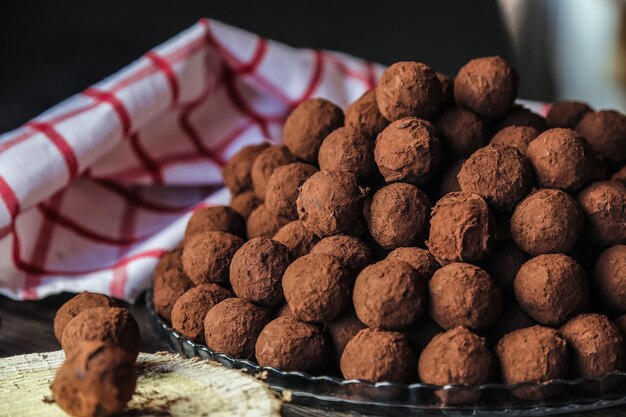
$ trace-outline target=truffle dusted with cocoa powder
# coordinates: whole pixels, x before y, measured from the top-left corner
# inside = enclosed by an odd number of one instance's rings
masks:
[[[174,306],[171,315],[172,327],[180,334],[195,342],[199,343],[204,340],[204,321],[207,311],[218,303],[233,296],[230,291],[216,284],[204,283],[197,286],[189,290],[179,297]]]
[[[523,264],[530,258],[511,241],[499,241],[494,244],[493,250],[485,265],[485,269],[494,281],[504,292],[513,294],[513,284],[516,274]]]
[[[351,104],[345,111],[345,125],[361,132],[370,138],[374,138],[388,125],[389,121],[380,113],[376,100],[376,90],[372,89],[363,94],[360,98]]]
[[[461,191],[461,188],[457,178],[458,173],[461,169],[463,164],[466,160],[462,159],[454,162],[445,172],[441,177],[439,188],[439,198],[440,198],[452,192],[456,192]]]
[[[442,91],[441,84],[434,71],[427,65],[417,62],[397,62],[388,67],[382,75],[376,88],[376,98],[379,110],[387,120],[392,121],[411,116],[428,119],[432,118],[439,111],[442,101]]]
[[[185,273],[193,283],[197,285],[203,283],[222,283],[228,281],[230,264],[234,255],[243,244],[243,240],[237,236],[223,232],[206,232],[201,234],[196,235],[187,242],[183,251],[182,260]]]
[[[542,132],[548,129],[548,125],[545,118],[523,106],[519,105],[514,105],[512,110],[507,114],[494,122],[491,128],[494,133],[510,126],[525,126],[532,127]]]
[[[425,249],[414,247],[399,247],[390,252],[385,259],[402,261],[407,263],[415,269],[416,269],[420,276],[427,282],[431,279],[436,270],[441,267],[434,257]]]
[[[185,234],[185,242],[197,235],[206,232],[211,232],[216,231],[229,233],[244,238],[246,237],[246,228],[244,218],[236,211],[230,207],[226,206],[212,206],[202,208],[195,211],[188,222]]]
[[[298,217],[296,202],[300,188],[305,181],[319,169],[311,165],[299,162],[295,162],[277,168],[270,177],[266,187],[265,204],[266,209],[277,216],[283,217],[295,221]]]
[[[515,296],[521,308],[540,324],[552,326],[559,325],[584,310],[589,297],[589,289],[586,275],[581,266],[568,256],[560,254],[549,254],[535,257],[524,263],[518,272],[514,282]]]
[[[442,93],[442,101],[441,108],[449,107],[454,104],[454,89],[453,80],[447,75],[440,72],[435,72],[436,75],[441,85]]]
[[[289,164],[296,161],[295,157],[290,152],[285,145],[272,145],[262,151],[255,160],[252,166],[251,175],[254,194],[261,200],[265,199],[266,186],[268,181],[275,169],[281,166]]]
[[[600,111],[587,113],[577,125],[575,130],[586,139],[594,150],[612,163],[622,163],[626,161],[626,115],[616,111],[610,110],[604,110]]]
[[[350,127],[342,127],[331,132],[324,140],[320,148],[318,155],[320,170],[346,171],[355,174],[360,181],[364,183],[372,183],[378,176],[378,170],[374,158],[374,138],[367,136],[363,133]]]
[[[319,239],[315,234],[308,230],[300,220],[295,220],[285,225],[274,235],[273,240],[283,244],[290,250],[294,259],[308,254],[319,240]]]
[[[334,320],[326,323],[326,330],[332,344],[337,355],[340,358],[347,344],[353,337],[367,326],[358,319],[354,311],[350,310],[349,312]]]
[[[580,192],[577,198],[581,208],[585,215],[587,220],[586,231],[591,240],[602,246],[608,246],[616,244],[626,244],[626,185],[616,181],[604,181],[600,182],[592,183]]]
[[[552,104],[546,116],[546,120],[551,128],[555,128],[557,127],[574,129],[576,126],[585,115],[593,110],[588,104],[576,101],[563,100]]]
[[[245,191],[232,197],[230,205],[236,211],[246,220],[255,209],[263,203],[262,201],[257,198],[253,191]]]
[[[246,227],[248,238],[251,239],[258,237],[272,237],[285,225],[290,222],[290,219],[285,217],[279,216],[269,211],[265,205],[266,204],[260,204],[250,215],[247,220]]]
[[[262,330],[271,319],[271,313],[269,309],[259,307],[238,298],[228,298],[213,306],[207,313],[204,320],[205,340],[208,347],[213,351],[224,353],[238,359],[250,359],[254,357],[255,344]]]
[[[312,98],[304,101],[297,106],[291,113],[286,120],[283,133],[284,143],[293,155],[311,164],[316,165],[317,161],[318,152],[323,140],[329,133],[343,125],[344,121],[344,114],[341,108],[335,104],[327,100],[320,98]]]
[[[593,272],[594,282],[602,295],[605,305],[618,312],[626,312],[626,245],[615,245],[604,250],[597,258]]]
[[[222,170],[222,174],[224,179],[225,184],[229,189],[233,195],[252,189],[252,185],[251,172],[253,163],[259,154],[270,145],[266,143],[245,146],[229,159]]]
[[[508,126],[496,133],[492,138],[489,144],[494,144],[504,146],[509,146],[515,148],[524,156],[526,156],[528,146],[541,132],[534,127],[526,126]]]
[[[117,304],[115,300],[106,295],[97,293],[87,292],[83,292],[76,295],[63,304],[57,311],[54,318],[54,333],[56,338],[59,343],[62,343],[62,337],[64,329],[71,320],[82,312],[88,309],[98,307],[115,307]]]
[[[155,276],[153,280],[153,300],[155,311],[164,319],[168,322],[171,322],[171,313],[174,305],[177,299],[188,290],[192,288],[194,285],[181,270],[172,269]]]
[[[156,277],[166,271],[171,270],[177,270],[183,273],[182,259],[183,245],[179,244],[177,247],[167,252],[160,257],[152,276],[154,281]]]
[[[453,158],[466,158],[481,147],[485,141],[485,128],[483,120],[477,115],[468,109],[459,106],[455,106],[446,110],[439,116],[435,122],[436,127],[441,136],[442,144],[445,152],[450,153]]]
[[[357,237],[345,235],[337,235],[324,238],[317,243],[310,252],[312,254],[323,253],[332,255],[341,259],[342,263],[347,266],[351,273],[355,276],[364,268],[373,262],[373,255],[369,247]]]

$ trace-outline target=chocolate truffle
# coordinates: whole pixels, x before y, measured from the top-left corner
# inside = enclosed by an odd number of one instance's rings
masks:
[[[284,295],[290,309],[299,320],[310,322],[321,322],[333,320],[343,313],[350,304],[350,274],[339,258],[326,254],[310,254],[299,258],[288,266],[283,275],[282,284]]]
[[[571,319],[560,328],[560,332],[567,341],[572,356],[572,377],[601,377],[615,371],[619,371],[622,367],[624,356],[624,339],[618,327],[605,316],[600,314],[581,314]]]
[[[400,330],[407,327],[418,318],[424,308],[427,296],[424,280],[408,263],[396,260],[384,260],[364,268],[355,281],[353,297],[354,306],[358,319],[370,327],[391,330]]]
[[[492,144],[514,147],[524,156],[526,156],[528,146],[541,132],[534,127],[526,126],[508,126],[496,133],[489,142]]]
[[[507,146],[489,145],[472,154],[463,165],[458,175],[458,180],[462,190],[475,193],[483,197],[495,211],[508,211],[514,208],[516,204],[530,192],[533,184],[533,176],[531,168],[520,152],[513,148]]]
[[[80,417],[104,417],[122,412],[134,394],[137,380],[137,376],[133,360],[127,356],[122,349],[99,342],[84,342],[72,355],[68,356],[59,369],[52,384],[51,389],[55,403],[70,415]]]
[[[346,171],[355,174],[360,181],[364,183],[371,183],[377,178],[378,170],[374,158],[374,139],[355,129],[350,127],[342,127],[331,132],[324,140],[320,148],[318,155],[320,170]]]
[[[493,123],[492,131],[496,132],[510,126],[525,126],[532,127],[542,132],[548,129],[548,125],[545,118],[523,106],[519,105],[514,105],[512,110],[507,114]]]
[[[164,319],[169,323],[171,320],[171,313],[174,305],[177,299],[188,290],[195,286],[186,276],[182,271],[173,269],[154,276],[153,283],[153,299],[155,311]]]
[[[233,296],[230,292],[224,288],[212,283],[203,283],[193,288],[184,293],[176,302],[171,314],[172,326],[179,334],[195,342],[199,343],[204,340],[204,330],[203,323],[208,310],[218,303]]]
[[[259,206],[263,203],[262,201],[257,198],[253,191],[246,191],[232,197],[231,202],[231,207],[240,214],[243,218],[247,220],[251,213]]]
[[[205,340],[208,347],[213,351],[224,353],[238,359],[250,359],[254,357],[254,350],[257,339],[262,330],[271,319],[271,314],[268,309],[254,305],[237,298],[228,298],[213,306],[207,313],[204,320]]]
[[[312,98],[304,101],[297,106],[291,113],[286,120],[283,133],[284,143],[293,155],[309,163],[316,165],[317,161],[318,152],[323,140],[329,133],[343,125],[344,121],[344,115],[342,109],[335,104],[327,100],[320,98]]]
[[[504,382],[508,384],[515,384],[525,382],[543,382],[560,378],[566,378],[569,374],[569,356],[567,348],[567,343],[560,333],[553,329],[537,325],[518,330],[505,335],[498,344],[496,350]]]
[[[248,238],[250,239],[258,237],[271,237],[275,235],[281,227],[290,222],[290,219],[285,217],[279,216],[269,211],[265,205],[266,204],[260,204],[250,215],[247,220],[246,227]]]
[[[134,318],[126,309],[115,307],[97,307],[85,310],[72,319],[65,328],[62,338],[62,346],[66,356],[71,356],[84,343],[88,341],[99,341],[114,346],[120,346],[134,361],[139,353],[140,341],[139,328]]]
[[[622,163],[626,161],[626,115],[612,110],[604,110],[600,111],[587,113],[576,126],[576,131],[586,139],[594,150],[612,163]]]
[[[354,311],[350,310],[349,312],[334,320],[326,323],[326,330],[337,355],[341,357],[347,343],[358,333],[366,327],[357,317]]]
[[[443,108],[448,107],[454,104],[454,89],[453,80],[447,75],[440,72],[435,72],[436,75],[441,85],[442,93],[442,102],[441,107]]]
[[[516,276],[514,283],[515,296],[521,308],[537,322],[544,325],[555,326],[561,324],[570,318],[583,311],[589,298],[589,291],[587,279],[584,271],[578,263],[568,256],[561,254],[549,254],[535,257],[523,264]]]
[[[575,245],[583,229],[584,219],[581,209],[573,198],[568,194],[562,191],[553,189],[541,189],[530,195],[517,205],[511,219],[510,228],[512,238],[518,247],[532,255],[538,255],[548,253],[562,253],[570,251]]]
[[[593,111],[591,107],[585,103],[576,101],[563,100],[552,104],[546,116],[547,123],[552,128],[560,127],[561,128],[574,128],[586,114]]]
[[[345,111],[345,124],[346,126],[359,131],[369,137],[374,138],[389,124],[388,120],[384,118],[380,112],[376,100],[376,90],[372,89],[363,94],[360,98],[351,104]]]
[[[342,374],[345,379],[356,379],[374,382],[386,381],[391,382],[409,383],[416,380],[417,358],[406,338],[402,333],[383,331],[372,329],[363,329],[347,343],[340,360],[340,366]]]
[[[294,259],[308,254],[319,240],[317,236],[306,228],[302,222],[298,220],[295,220],[285,225],[274,235],[273,240],[283,244],[290,250]]]
[[[623,165],[621,168],[612,175],[611,180],[616,181],[618,181],[625,185],[626,185],[626,165]]]
[[[196,235],[187,242],[183,251],[182,260],[185,273],[193,283],[197,285],[203,283],[222,283],[228,281],[230,264],[234,255],[243,244],[243,240],[237,236],[223,232],[206,232],[201,234]]]
[[[518,76],[514,69],[501,57],[495,56],[475,59],[471,60],[460,69],[454,81],[454,90],[456,102],[482,116],[487,117],[496,117],[506,114],[513,106],[518,91]]]
[[[578,196],[578,201],[586,217],[587,223],[587,233],[592,240],[602,246],[608,246],[616,244],[626,244],[626,186],[618,181],[604,181],[591,184],[581,191]]]
[[[626,245],[615,245],[604,250],[598,257],[596,261],[593,273],[594,281],[596,285],[603,297],[603,302],[612,309],[621,312],[626,312]]]
[[[428,235],[429,222],[431,207],[428,197],[416,186],[405,183],[393,183],[380,189],[373,195],[369,209],[369,214],[366,219],[369,227],[370,233],[374,240],[385,249],[391,249],[418,244],[423,244]]]
[[[381,114],[390,121],[412,116],[429,119],[435,115],[441,106],[442,98],[442,91],[441,84],[434,71],[425,64],[417,62],[397,62],[388,67],[382,75],[376,88],[376,100]]]
[[[179,246],[167,252],[160,257],[158,262],[153,273],[153,282],[157,276],[171,269],[180,271],[183,274],[182,259],[183,246],[179,244]]]
[[[321,373],[325,368],[329,354],[328,342],[320,329],[314,325],[299,321],[291,317],[280,317],[270,322],[262,331],[257,340],[255,350],[258,363],[262,366],[270,366],[286,371],[297,371],[311,373]]]
[[[450,153],[453,158],[466,158],[481,147],[484,143],[485,139],[484,134],[485,129],[483,120],[477,115],[471,111],[462,107],[454,106],[444,111],[435,122],[435,126],[440,133],[445,151]]]
[[[454,262],[477,262],[485,259],[490,252],[495,238],[495,220],[484,199],[477,194],[466,192],[454,192],[448,194],[438,201],[432,211],[430,225],[430,232],[427,244],[429,251],[442,266]]]
[[[312,175],[319,170],[311,165],[299,162],[295,162],[277,168],[270,177],[266,187],[265,204],[266,209],[277,216],[283,217],[292,220],[296,220],[298,216],[296,205],[296,200],[299,194],[299,190],[303,183]]]
[[[530,258],[511,241],[499,241],[494,244],[493,252],[485,264],[485,269],[494,281],[504,292],[513,294],[513,283],[516,275],[523,264]]]
[[[235,254],[230,265],[230,280],[233,290],[237,296],[247,301],[264,306],[279,306],[283,299],[283,292],[281,284],[281,279],[287,267],[291,262],[291,255],[287,246],[268,238],[261,237],[248,240]]]
[[[310,252],[312,254],[323,253],[332,255],[341,259],[343,264],[347,266],[351,273],[355,276],[364,268],[368,265],[373,262],[373,255],[369,247],[357,237],[345,235],[337,235],[324,238],[317,243]]]
[[[439,187],[439,196],[440,198],[451,192],[456,192],[461,191],[461,188],[457,178],[458,173],[461,169],[463,164],[466,160],[462,159],[454,162],[445,172],[441,178],[441,181]]]
[[[526,155],[535,173],[537,186],[544,188],[555,188],[567,191],[576,191],[590,181],[594,166],[594,153],[587,141],[571,129],[553,128],[541,134],[529,144]]]
[[[495,285],[487,272],[473,265],[462,263],[452,263],[437,270],[428,284],[430,296],[430,302],[429,306],[431,317],[441,326],[445,329],[451,329],[457,326],[465,326],[474,330],[488,329],[495,321],[500,313],[502,305],[502,295],[500,289]]]
[[[520,329],[533,326],[534,324],[533,320],[520,308],[517,302],[513,299],[504,298],[502,310],[500,315],[489,330],[486,335],[489,342],[495,345],[503,337],[507,334]]]
[[[62,335],[65,328],[69,322],[83,311],[91,308],[100,307],[115,307],[116,303],[115,300],[103,294],[88,292],[83,292],[76,295],[62,305],[57,311],[54,318],[54,333],[56,338],[59,343],[62,343]]]
[[[252,183],[251,172],[253,163],[259,154],[270,145],[266,143],[245,146],[229,159],[222,170],[222,174],[224,179],[225,184],[229,189],[233,195],[241,193],[252,188]]]
[[[195,211],[188,222],[185,233],[185,243],[197,234],[213,231],[226,232],[240,237],[245,239],[246,233],[246,227],[244,218],[236,211],[230,207],[226,206],[213,206],[201,208]]]
[[[324,237],[349,232],[357,225],[360,218],[364,198],[367,194],[367,190],[359,186],[355,175],[349,172],[331,171],[319,171],[306,180],[302,186],[297,202],[297,207],[300,220],[304,223],[305,227],[320,237]]]
[[[427,283],[430,280],[435,272],[440,266],[434,257],[425,249],[414,247],[399,247],[390,252],[385,259],[390,260],[397,260],[405,262],[412,266]]]
[[[286,146],[280,145],[272,145],[263,150],[255,160],[252,166],[251,175],[254,194],[261,200],[265,199],[266,186],[269,179],[276,168],[295,162],[295,157],[289,151]]]
[[[403,331],[408,341],[416,352],[421,352],[430,342],[436,335],[444,332],[444,329],[440,326],[427,314],[422,314],[416,321]]]
[[[436,169],[441,155],[441,145],[439,137],[433,125],[428,121],[411,117],[406,117],[393,122],[379,134],[376,140],[374,152],[375,161],[386,183],[402,181],[418,185],[424,182]]]

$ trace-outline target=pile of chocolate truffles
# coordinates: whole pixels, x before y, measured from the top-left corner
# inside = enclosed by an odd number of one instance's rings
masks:
[[[213,350],[287,371],[340,375],[347,379],[437,384],[515,383],[603,375],[623,369],[626,301],[626,116],[611,110],[595,110],[581,102],[565,101],[554,104],[545,118],[516,103],[519,80],[514,69],[499,56],[470,60],[452,79],[419,62],[399,62],[387,68],[375,88],[344,109],[322,98],[307,99],[293,109],[284,126],[284,144],[263,144],[244,147],[224,166],[224,179],[233,196],[232,205],[198,209],[190,219],[182,244],[162,258],[153,277],[155,309],[178,333]]]

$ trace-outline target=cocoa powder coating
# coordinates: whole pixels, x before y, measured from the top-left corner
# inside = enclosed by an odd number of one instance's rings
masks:
[[[106,295],[92,292],[83,292],[76,295],[63,304],[57,311],[54,318],[54,333],[56,338],[59,343],[62,343],[62,337],[64,329],[71,320],[82,312],[90,308],[101,307],[115,307],[117,304],[115,300]]]
[[[228,281],[230,264],[234,255],[244,242],[241,238],[229,233],[213,231],[215,232],[206,232],[196,235],[187,242],[184,248],[182,258],[183,266],[185,273],[193,283],[197,285],[203,283],[222,283]]]
[[[610,110],[604,110],[600,111],[586,113],[579,123],[575,127],[576,131],[586,139],[594,150],[605,158],[610,162],[620,164],[626,162],[626,115],[616,111]]]
[[[385,259],[390,260],[396,260],[405,262],[412,266],[426,282],[430,281],[435,271],[441,267],[434,257],[425,249],[414,247],[399,247],[390,252]]]
[[[313,248],[310,253],[313,254],[322,253],[329,254],[341,259],[342,263],[347,266],[354,277],[364,268],[373,262],[373,255],[369,247],[357,237],[345,235],[337,235],[321,239]]]
[[[355,174],[361,183],[372,183],[378,176],[378,170],[374,158],[374,139],[351,127],[341,127],[330,133],[324,140],[320,148],[318,156],[319,164],[321,170],[345,171]]]
[[[152,276],[154,281],[157,276],[169,270],[175,270],[179,271],[183,274],[182,259],[183,246],[182,244],[177,247],[167,252],[160,257]]]
[[[493,144],[512,147],[517,149],[523,156],[526,156],[528,147],[531,142],[542,133],[534,127],[526,126],[508,126],[496,133],[489,142]]]
[[[295,220],[285,225],[274,235],[273,240],[283,244],[290,250],[294,260],[309,253],[319,240],[319,238],[312,232],[308,230],[300,220]]]
[[[452,192],[456,192],[461,191],[461,188],[457,178],[458,173],[461,169],[463,164],[467,159],[461,159],[454,162],[443,174],[440,181],[439,188],[439,198],[440,198]]]
[[[337,355],[340,358],[348,342],[359,332],[367,327],[367,326],[360,321],[353,310],[350,311],[336,319],[326,323],[326,331]]]
[[[302,162],[295,162],[277,168],[270,177],[266,187],[265,204],[266,209],[275,215],[295,221],[298,217],[296,202],[302,184],[311,176],[319,170],[316,167]]]
[[[252,189],[252,183],[251,172],[253,163],[259,154],[270,145],[266,143],[245,146],[229,159],[222,170],[222,174],[225,184],[232,194],[236,195],[245,191]]]
[[[600,182],[592,183],[580,192],[577,198],[581,208],[585,215],[587,220],[586,231],[590,239],[601,246],[608,246],[618,244],[626,244],[626,185],[616,181],[604,181]]]
[[[257,157],[252,165],[251,176],[253,186],[253,190],[256,196],[261,200],[265,199],[266,186],[268,181],[275,169],[281,166],[289,164],[296,161],[296,159],[292,153],[283,145],[272,145],[263,150]]]
[[[614,310],[622,313],[626,312],[626,245],[614,245],[604,250],[597,258],[593,272],[594,283],[602,295],[604,303],[609,307]]]
[[[462,158],[466,158],[481,147],[484,143],[485,139],[485,126],[483,121],[478,115],[463,107],[455,106],[447,109],[435,120],[435,125],[442,138],[444,151],[456,159]]]
[[[262,201],[257,198],[253,191],[249,190],[233,196],[230,203],[232,208],[237,211],[246,221],[250,215],[257,207],[263,203]]]
[[[359,131],[371,138],[375,138],[389,123],[380,112],[376,100],[376,89],[371,89],[366,92],[357,100],[348,107],[345,112],[345,124],[346,126]]]
[[[164,319],[168,322],[171,322],[171,313],[174,305],[177,299],[188,290],[195,286],[182,271],[172,269],[155,276],[153,280],[153,300],[155,311]]]
[[[251,239],[259,237],[272,237],[285,225],[290,222],[290,219],[285,217],[279,216],[269,211],[265,204],[261,204],[251,213],[247,220],[246,227],[248,238]]]
[[[495,121],[491,127],[492,131],[496,132],[510,126],[525,126],[532,127],[542,132],[548,129],[548,125],[546,119],[542,116],[536,113],[521,105],[514,105],[511,111],[501,118]]]
[[[587,104],[582,102],[566,100],[564,100],[552,104],[546,116],[546,120],[551,128],[555,128],[557,127],[574,129],[583,117],[588,113],[592,112],[594,110]]]
[[[199,209],[194,212],[187,225],[185,233],[185,242],[197,235],[206,232],[216,231],[229,233],[238,236],[241,238],[246,238],[246,228],[244,218],[236,211],[230,207],[226,206],[212,206]]]

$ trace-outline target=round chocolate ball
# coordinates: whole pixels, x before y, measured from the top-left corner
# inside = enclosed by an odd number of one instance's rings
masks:
[[[624,358],[624,339],[618,327],[606,316],[599,314],[580,314],[567,322],[560,328],[560,332],[567,341],[571,353],[573,366],[572,377],[601,377],[613,372],[621,370]]]
[[[358,130],[368,137],[375,138],[389,123],[380,112],[376,100],[376,90],[372,89],[363,94],[360,98],[351,104],[345,111],[345,126]]]
[[[441,145],[439,137],[433,125],[428,121],[412,117],[406,117],[393,122],[379,134],[376,140],[374,151],[375,160],[382,175],[387,183],[401,181],[418,185],[424,182],[436,169],[441,155]]]
[[[505,292],[511,294],[513,293],[513,283],[516,275],[520,268],[529,258],[527,254],[520,249],[511,241],[497,241],[489,258],[485,264],[485,269],[497,285]]]
[[[434,71],[425,64],[417,62],[397,62],[388,67],[382,75],[376,88],[376,100],[381,114],[390,121],[412,116],[429,119],[435,115],[441,106],[442,98],[442,90],[441,85]]]
[[[441,137],[445,151],[451,155],[455,159],[462,158],[466,158],[481,147],[484,143],[485,139],[485,128],[483,120],[477,115],[469,110],[459,106],[455,106],[447,109],[435,120],[435,125]]]
[[[364,198],[367,194],[367,190],[359,186],[355,175],[349,172],[331,171],[319,171],[306,180],[302,186],[297,202],[299,218],[307,228],[318,236],[322,237],[351,232],[360,219]]]
[[[622,312],[626,312],[626,245],[615,245],[604,250],[597,258],[593,272],[594,282],[602,295],[604,304],[616,311]]]
[[[284,295],[290,309],[299,320],[310,322],[321,322],[333,320],[343,313],[350,304],[350,285],[351,279],[349,270],[343,264],[340,259],[331,255],[319,253],[306,255],[297,259],[287,267],[283,276],[282,283]]]
[[[290,250],[293,257],[295,259],[308,254],[319,240],[319,239],[315,234],[308,230],[300,220],[295,220],[285,225],[274,235],[273,240],[283,244]]]
[[[153,300],[155,311],[164,319],[168,322],[171,322],[171,315],[173,307],[177,299],[188,290],[192,288],[194,285],[181,270],[168,270],[160,274],[154,276],[153,283]]]
[[[245,219],[239,213],[230,207],[226,206],[212,206],[202,208],[195,211],[187,224],[185,232],[185,242],[189,241],[192,237],[205,232],[225,232],[245,239],[246,233]]]
[[[293,155],[311,164],[317,165],[317,160],[318,152],[323,140],[329,133],[343,125],[344,121],[344,114],[341,108],[329,101],[321,98],[312,98],[304,101],[297,106],[291,113],[286,120],[283,133],[284,143]]]
[[[330,340],[338,357],[341,357],[347,343],[359,332],[367,327],[367,326],[358,319],[354,311],[350,310],[350,311],[338,318],[325,324],[326,330]]]
[[[321,239],[313,248],[310,253],[315,254],[320,253],[329,254],[341,259],[342,263],[350,270],[354,277],[364,268],[373,262],[373,255],[369,247],[357,237],[345,235],[337,235]]]
[[[250,359],[254,357],[254,350],[257,339],[262,330],[271,319],[271,313],[268,309],[256,306],[237,298],[228,298],[211,307],[206,314],[204,321],[205,341],[208,347],[215,352],[221,352],[238,359]]]
[[[626,244],[626,185],[616,181],[605,181],[601,182],[592,183],[580,192],[577,199],[586,217],[587,223],[587,234],[593,241],[602,246],[608,246],[618,244]]]
[[[542,132],[548,129],[548,125],[546,119],[542,116],[536,113],[521,105],[514,105],[511,111],[501,118],[495,121],[491,127],[492,131],[496,132],[510,126],[525,126],[532,127]]]
[[[291,255],[287,246],[268,238],[261,237],[248,240],[235,254],[230,265],[230,281],[234,292],[241,299],[264,306],[279,306],[283,299],[283,293],[281,282],[283,274],[291,261]]]
[[[288,372],[293,371],[312,373],[321,373],[325,368],[328,360],[329,352],[328,342],[320,329],[315,325],[299,321],[292,317],[279,317],[265,326],[258,338],[255,349],[257,361],[262,366],[271,366]]]
[[[442,102],[441,107],[443,108],[448,107],[454,104],[454,89],[453,80],[447,75],[440,72],[435,72],[436,75],[441,85],[442,93]]]
[[[561,128],[569,128],[573,129],[587,113],[594,111],[588,104],[576,101],[563,100],[552,104],[546,116],[547,124],[552,128],[560,127]]]
[[[281,145],[272,145],[262,151],[255,160],[252,166],[251,175],[254,194],[261,200],[265,200],[265,194],[268,181],[275,169],[281,166],[295,162],[295,158],[285,146]]]
[[[174,305],[171,316],[172,326],[179,334],[197,343],[201,343],[204,339],[204,321],[207,311],[218,303],[233,296],[230,291],[218,285],[210,283],[204,283],[192,288],[179,297]]]
[[[266,187],[265,204],[266,209],[277,216],[295,220],[298,218],[296,203],[300,188],[304,182],[318,170],[315,166],[300,162],[295,162],[277,168],[270,177]]]
[[[441,180],[439,186],[439,196],[440,198],[452,192],[456,192],[461,191],[461,188],[457,176],[462,167],[463,163],[467,160],[461,159],[454,162],[445,172],[441,177]]]
[[[184,248],[182,258],[183,266],[185,273],[193,283],[197,285],[203,283],[220,283],[227,282],[229,277],[229,269],[231,261],[234,255],[243,244],[243,240],[237,236],[223,232],[207,232],[196,235],[188,241]]]
[[[529,143],[539,136],[541,132],[534,127],[526,126],[508,126],[496,133],[489,142],[493,144],[512,147],[517,149],[523,156],[526,156]]]
[[[496,117],[506,114],[513,106],[518,90],[518,76],[514,69],[501,57],[495,56],[475,59],[471,60],[461,68],[454,80],[454,90],[456,102],[482,116],[487,117]]]
[[[431,214],[429,239],[427,245],[430,252],[442,266],[454,262],[478,262],[486,259],[491,250],[495,237],[495,220],[485,200],[477,194],[466,192],[454,192],[448,194],[438,201]]]
[[[624,165],[620,168],[612,175],[611,180],[618,181],[625,185],[626,185],[626,165]]]
[[[579,123],[576,126],[576,131],[586,139],[594,150],[612,163],[622,163],[626,161],[626,115],[616,111],[610,110],[604,110],[600,111],[586,113]]]
[[[412,266],[426,282],[430,281],[435,271],[441,267],[434,257],[425,249],[414,247],[399,247],[390,252],[385,259],[390,260],[396,260],[405,262]]]
[[[247,220],[246,227],[248,239],[252,239],[258,237],[272,237],[285,225],[290,222],[290,219],[285,217],[279,216],[269,211],[265,204],[261,204],[251,213]]]
[[[231,202],[231,207],[236,211],[246,220],[255,209],[263,203],[262,201],[257,198],[253,191],[245,191],[232,197]]]
[[[183,245],[179,245],[179,246],[165,253],[160,257],[158,262],[153,273],[153,282],[157,276],[169,270],[175,270],[179,271],[183,274],[182,259]]]
[[[541,189],[530,195],[517,205],[511,218],[510,229],[512,238],[517,246],[531,255],[537,255],[549,253],[562,253],[570,251],[575,245],[584,227],[584,217],[580,208],[574,199],[568,194],[562,191],[553,189]]]
[[[556,128],[545,131],[528,145],[526,156],[535,173],[536,182],[538,187],[547,188],[555,188],[567,191],[576,191],[590,181],[594,166],[594,152],[586,140],[571,129]]]
[[[233,195],[241,193],[252,188],[252,183],[251,172],[253,163],[259,154],[270,145],[266,143],[245,146],[229,159],[222,170],[222,174],[224,179],[225,184],[229,189]]]
[[[561,254],[549,254],[535,257],[523,264],[516,276],[514,283],[515,296],[521,308],[537,322],[544,325],[556,326],[561,324],[570,318],[583,311],[589,298],[589,291],[587,279],[584,271],[578,263],[568,256]]]
[[[318,155],[320,170],[345,171],[355,174],[360,181],[364,183],[371,183],[378,177],[378,170],[374,158],[374,139],[355,129],[350,127],[342,127],[331,132],[324,140],[320,148]]]
[[[57,311],[54,318],[54,333],[56,338],[59,343],[62,343],[62,337],[64,329],[71,320],[85,310],[98,307],[115,307],[117,304],[115,300],[106,295],[97,293],[87,292],[83,292],[76,295],[63,304]]]

